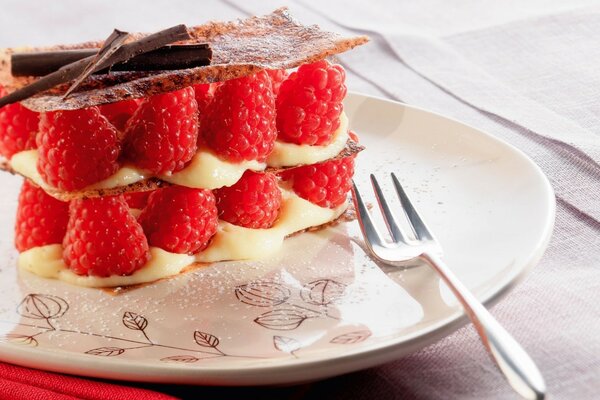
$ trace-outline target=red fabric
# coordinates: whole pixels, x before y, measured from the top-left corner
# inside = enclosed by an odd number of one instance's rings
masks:
[[[48,399],[65,400],[83,399],[90,400],[119,400],[123,399],[134,400],[174,400],[175,398],[165,394],[148,390],[70,376],[21,367],[0,362],[0,400],[44,400]]]

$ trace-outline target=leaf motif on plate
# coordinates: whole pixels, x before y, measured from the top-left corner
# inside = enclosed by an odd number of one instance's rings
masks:
[[[21,334],[16,334],[13,333],[0,336],[0,341],[8,342],[22,345],[26,345],[34,347],[38,346],[38,341],[32,336]]]
[[[329,279],[318,279],[320,280],[313,281],[304,285],[300,293],[303,300],[310,304],[319,305],[327,305],[341,298],[346,288],[345,284]]]
[[[28,294],[17,307],[17,313],[26,318],[39,319],[52,319],[61,317],[69,308],[68,303],[63,299],[57,296],[40,294]]]
[[[166,362],[183,363],[193,363],[199,361],[200,359],[194,356],[190,355],[177,355],[175,356],[171,356],[160,359],[160,361]]]
[[[201,346],[206,347],[216,348],[219,344],[219,339],[215,336],[211,334],[203,332],[197,330],[197,331],[194,332],[194,338],[197,344]]]
[[[86,351],[85,354],[87,354],[99,356],[117,356],[125,352],[125,349],[116,347],[112,347],[108,346],[110,347],[102,347]]]
[[[369,330],[358,330],[360,331],[355,331],[339,335],[330,340],[330,343],[339,344],[352,344],[361,342],[369,338],[373,333]]]
[[[288,308],[282,308],[269,311],[262,314],[253,321],[266,328],[276,330],[293,330],[300,326],[301,323],[308,318],[315,315],[309,315],[300,309],[292,307]]]
[[[148,320],[143,316],[136,313],[127,311],[123,315],[122,321],[125,326],[130,329],[134,330],[138,330],[142,331],[145,330],[148,324]]]
[[[290,289],[279,283],[275,282],[254,282],[236,287],[235,292],[236,297],[243,303],[260,307],[271,307],[279,305],[287,301],[291,295]]]
[[[273,341],[274,347],[278,350],[283,352],[292,354],[296,351],[300,349],[303,345],[298,340],[290,337],[280,336],[273,336]]]

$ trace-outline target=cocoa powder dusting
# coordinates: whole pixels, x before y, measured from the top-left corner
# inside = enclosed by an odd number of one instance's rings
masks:
[[[68,99],[63,99],[63,95],[68,88],[68,84],[61,85],[23,101],[24,106],[39,112],[66,109],[76,109],[128,99],[139,98],[180,89],[195,84],[217,82],[249,75],[264,69],[287,69],[322,59],[351,49],[368,41],[367,36],[342,37],[335,33],[322,30],[316,25],[306,26],[293,19],[286,8],[281,8],[268,15],[229,22],[212,22],[190,28],[193,40],[181,42],[178,44],[209,43],[213,51],[212,65],[172,71],[132,72],[115,72],[90,77]],[[13,49],[1,49],[0,54],[0,63],[5,66],[0,72],[0,84],[13,91],[31,82],[31,77],[13,77],[6,73]],[[67,49],[96,48],[101,46],[102,42],[87,42],[74,45],[61,45],[48,48],[29,49],[33,51]],[[145,36],[144,34],[131,34],[132,39]]]

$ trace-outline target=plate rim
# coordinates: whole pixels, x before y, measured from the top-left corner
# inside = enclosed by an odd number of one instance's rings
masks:
[[[83,354],[67,353],[52,349],[20,347],[0,343],[0,357],[3,361],[27,367],[80,376],[128,381],[180,384],[190,384],[236,386],[265,386],[281,384],[297,384],[339,375],[389,362],[429,345],[454,332],[470,322],[461,307],[446,317],[427,327],[404,336],[402,340],[392,343],[381,341],[345,351],[328,358],[316,358],[306,356],[285,364],[243,365],[235,368],[205,365],[200,368],[193,368],[171,364],[148,364],[135,360],[93,359]],[[542,233],[520,270],[516,268],[478,298],[488,307],[494,305],[525,278],[542,257],[551,239],[556,216],[556,201],[553,189],[548,179],[539,166],[521,150],[485,131],[452,117],[420,107],[380,97],[349,91],[347,97],[379,101],[433,115],[464,126],[498,145],[505,147],[525,161],[543,185],[548,208]],[[298,371],[310,367],[310,377],[303,373],[301,378],[294,376]],[[256,374],[268,376],[268,380],[256,381]]]

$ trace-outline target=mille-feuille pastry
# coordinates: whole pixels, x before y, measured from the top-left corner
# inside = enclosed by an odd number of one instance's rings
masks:
[[[139,47],[157,46],[156,35],[114,33],[107,41],[40,49],[3,50],[0,60],[0,83],[5,88],[0,101],[0,150],[5,159],[3,168],[26,177],[19,199],[15,236],[20,267],[44,277],[60,279],[83,286],[110,287],[148,282],[174,275],[193,263],[261,258],[279,251],[286,236],[332,223],[346,211],[356,155],[360,149],[356,135],[350,131],[342,103],[346,93],[344,69],[326,58],[366,42],[366,37],[343,38],[314,26],[304,26],[292,19],[284,8],[269,15],[232,22],[213,22],[184,30],[189,37],[170,41],[167,47],[140,52]],[[189,60],[177,52],[193,52],[199,64],[191,67]],[[54,71],[66,71],[66,77]]]

